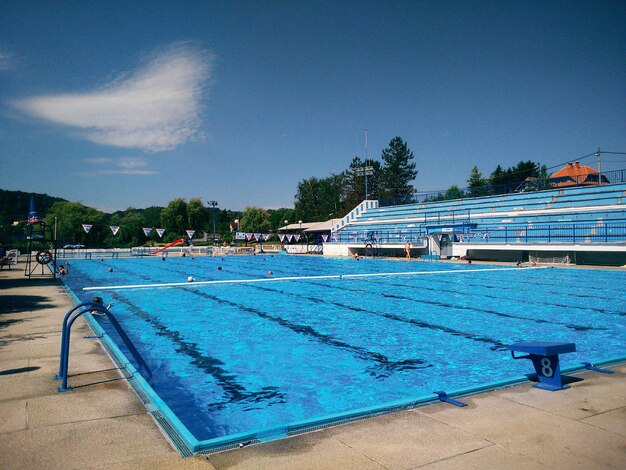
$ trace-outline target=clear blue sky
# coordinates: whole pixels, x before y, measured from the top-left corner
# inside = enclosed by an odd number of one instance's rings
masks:
[[[0,157],[3,189],[43,192],[106,210],[163,205],[175,197],[217,200],[221,208],[239,210],[252,205],[268,208],[292,207],[298,182],[309,177],[325,177],[345,169],[354,155],[364,156],[364,132],[368,129],[370,157],[376,158],[394,136],[401,136],[414,152],[419,173],[414,183],[418,191],[463,186],[474,164],[486,177],[499,163],[506,168],[526,159],[553,166],[594,151],[599,145],[603,150],[626,151],[626,2],[622,1],[460,1],[264,2],[210,1],[0,1]],[[614,156],[603,162],[603,169],[626,168],[626,158]]]

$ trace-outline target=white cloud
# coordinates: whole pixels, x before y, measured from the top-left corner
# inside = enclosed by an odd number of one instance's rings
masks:
[[[5,46],[0,44],[0,71],[10,70],[14,67],[16,59],[14,54]]]
[[[95,91],[84,93],[73,93],[33,97],[16,102],[17,107],[37,117],[56,123],[79,129],[79,135],[92,142],[105,145],[154,151],[161,151],[173,148],[197,136],[200,123],[201,100],[206,90],[211,71],[211,56],[186,44],[178,44],[161,53],[153,55],[147,63],[131,73]]]
[[[148,164],[144,159],[136,157],[123,157],[118,159],[108,158],[90,158],[84,159],[84,162],[93,167],[87,171],[80,172],[80,176],[95,176],[118,175],[153,175],[159,173],[155,170],[147,168]]]

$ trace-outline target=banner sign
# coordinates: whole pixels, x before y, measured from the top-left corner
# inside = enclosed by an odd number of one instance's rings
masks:
[[[110,226],[110,228],[112,232],[113,235],[116,235],[118,232],[120,228],[119,226]]]
[[[155,229],[159,237],[162,238],[163,234],[164,234],[165,230],[164,228],[157,228]]]
[[[246,234],[243,232],[236,232],[236,237],[235,235],[236,240],[245,240],[246,238]]]
[[[29,212],[28,219],[28,224],[32,225],[40,222],[41,220],[35,208],[34,201],[33,197],[31,196]]]
[[[143,227],[143,231],[146,237],[150,236],[151,230],[152,232],[152,228]]]
[[[195,234],[195,230],[186,230],[186,232],[189,238],[192,239],[194,234]]]
[[[84,229],[85,233],[87,233],[87,235],[93,226],[93,224],[82,224],[82,228]]]

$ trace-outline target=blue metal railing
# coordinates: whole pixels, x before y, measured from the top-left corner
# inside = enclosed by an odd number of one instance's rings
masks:
[[[418,229],[414,230],[404,230],[382,231],[349,231],[335,232],[328,241],[330,242],[345,243],[382,244],[399,243],[403,244],[409,241],[415,242],[420,240],[427,235],[426,229]]]
[[[499,243],[522,243],[543,242],[551,243],[556,242],[577,243],[605,243],[626,241],[626,223],[608,223],[603,225],[593,224],[561,224],[539,225],[516,225],[494,228],[473,230],[466,234],[460,236],[461,241],[469,243],[473,242],[486,243],[490,242]]]
[[[489,228],[467,229],[462,233],[454,232],[459,240],[464,243],[477,242],[483,243],[487,242],[502,243],[552,242],[593,243],[626,242],[626,222],[618,222],[616,223],[594,224],[522,224]],[[430,231],[425,227],[412,230],[400,230],[396,229],[387,231],[355,230],[346,230],[334,233],[327,242],[343,243],[376,244],[376,245],[406,243],[408,241],[416,242],[428,235]]]
[[[97,312],[105,314],[132,355],[137,362],[140,368],[140,372],[143,371],[147,381],[151,379],[152,375],[150,369],[132,343],[113,314],[105,307],[99,303],[93,302],[86,302],[75,306],[67,312],[63,320],[62,329],[59,372],[53,379],[62,381],[61,386],[57,388],[57,392],[65,392],[73,389],[67,385],[70,347],[70,336],[71,327],[78,318],[85,313],[90,312]]]
[[[409,196],[383,199],[379,200],[379,207],[386,207],[396,205],[430,202],[507,194],[514,193],[524,193],[554,189],[578,187],[590,187],[594,185],[603,186],[609,184],[622,183],[626,182],[626,169],[602,172],[602,185],[598,185],[598,175],[580,175],[572,177],[537,179],[530,181],[523,181],[501,185],[494,185],[488,184],[478,188],[462,188],[452,197],[446,197],[447,190],[424,192],[416,192]]]

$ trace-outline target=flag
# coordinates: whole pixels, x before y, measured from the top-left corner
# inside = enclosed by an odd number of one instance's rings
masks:
[[[152,232],[152,228],[143,227],[143,231],[146,237],[150,236],[151,230]]]
[[[161,228],[157,228],[155,229],[157,233],[160,238],[162,237],[165,231],[165,229]]]
[[[85,233],[87,233],[87,235],[93,226],[93,224],[82,224],[82,228],[84,229]]]
[[[118,232],[120,228],[119,226],[110,226],[110,228],[112,232],[113,235],[116,235]]]
[[[28,224],[32,225],[41,222],[41,219],[36,211],[33,197],[31,196],[29,211],[28,218]]]

